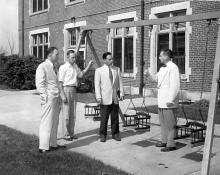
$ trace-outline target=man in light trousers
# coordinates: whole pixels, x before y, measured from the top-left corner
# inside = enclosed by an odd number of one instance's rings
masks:
[[[91,66],[93,62],[91,60],[87,66],[82,72],[75,62],[76,60],[76,54],[73,50],[69,50],[67,53],[67,58],[66,63],[61,66],[59,70],[59,80],[61,92],[61,96],[63,103],[62,113],[66,124],[66,128],[65,139],[68,141],[72,141],[73,139],[77,139],[77,138],[74,134],[75,123],[76,117],[76,101],[77,103],[76,96],[77,98],[76,90],[78,83],[78,78],[82,78],[84,74],[88,71]]]
[[[160,54],[159,58],[161,63],[165,65],[160,68],[160,69],[157,75],[151,75],[152,78],[158,82],[158,112],[160,121],[161,129],[161,142],[156,143],[156,147],[165,147],[160,150],[164,152],[172,151],[176,149],[176,144],[175,146],[174,138],[176,134],[176,111],[178,107],[179,99],[179,94],[178,96],[180,85],[180,79],[179,70],[177,66],[177,65],[172,62],[173,56],[173,54],[171,50],[167,49],[163,49],[160,53]],[[144,72],[147,73],[148,71]]]
[[[40,153],[44,153],[61,148],[65,148],[65,146],[61,146],[57,144],[57,131],[59,120],[59,116],[61,107],[61,103],[59,86],[56,67],[54,66],[57,64],[58,58],[58,51],[56,47],[49,47],[47,53],[47,58],[44,62],[39,65],[36,71],[36,86],[38,91],[40,95],[41,102],[42,114],[39,130],[39,151]]]

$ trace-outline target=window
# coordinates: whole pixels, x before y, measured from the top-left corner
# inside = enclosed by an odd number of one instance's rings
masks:
[[[162,65],[161,64],[159,60],[159,54],[161,49],[170,49],[173,51],[174,55],[173,62],[176,63],[179,68],[181,74],[185,74],[185,30],[186,24],[187,23],[183,22],[177,25],[173,24],[162,24],[157,27],[157,71],[159,70]],[[177,16],[181,16],[186,15],[186,10],[179,10],[181,11],[165,12],[167,13],[156,14],[157,18],[161,18]]]
[[[131,27],[127,28],[119,28],[113,29],[112,44],[112,48],[114,60],[114,65],[120,68],[123,73],[133,73],[134,71],[134,27]],[[134,21],[134,18],[130,18],[128,19],[119,20],[115,21],[112,21],[112,23],[118,23],[125,22]]]
[[[192,32],[192,27],[190,22],[181,22],[177,25],[173,24],[168,24],[154,25],[152,30],[150,33],[150,67],[149,69],[151,73],[156,73],[159,69],[161,65],[158,60],[159,52],[162,48],[167,48],[172,49],[174,53],[174,57],[173,61],[178,65],[181,75],[181,79],[188,82],[191,74],[191,70],[189,62],[190,58],[189,56],[190,52],[190,36]],[[151,19],[171,17],[187,15],[192,15],[191,1],[185,1],[187,2],[182,2],[165,5],[151,8],[151,11],[149,17]]]
[[[48,9],[48,0],[32,0],[30,1],[32,6],[31,7],[31,13],[35,13],[44,11]]]
[[[68,29],[68,46],[67,50],[71,50],[69,49],[75,50],[76,48],[77,42],[80,36],[80,29],[79,27],[76,27]],[[81,48],[80,48],[77,60],[77,62],[80,66],[82,69],[85,65],[85,39],[83,39],[81,43]]]
[[[48,32],[43,32],[45,33],[41,33],[33,34],[31,36],[32,40],[31,49],[31,53],[32,55],[37,57],[40,58],[45,59],[46,57],[46,52],[48,48],[49,43],[48,42]]]
[[[75,21],[77,22],[65,24],[64,27],[63,31],[64,37],[64,62],[66,59],[66,54],[68,50],[74,50],[76,49],[77,41],[79,40],[80,34],[80,27],[86,25],[86,21]],[[86,52],[85,53],[86,47],[86,41],[84,38],[81,43],[79,51],[77,60],[77,64],[82,68],[85,66]]]
[[[76,28],[68,29],[69,33],[69,47],[76,47],[77,42],[79,38],[80,30],[77,26]],[[81,43],[81,45],[85,45],[85,39],[83,39]]]

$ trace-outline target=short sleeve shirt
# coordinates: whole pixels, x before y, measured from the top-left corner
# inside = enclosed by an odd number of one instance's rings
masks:
[[[78,84],[77,78],[81,76],[82,76],[82,72],[75,62],[72,66],[69,62],[67,62],[61,66],[59,70],[59,81],[63,82],[63,86],[77,86]]]

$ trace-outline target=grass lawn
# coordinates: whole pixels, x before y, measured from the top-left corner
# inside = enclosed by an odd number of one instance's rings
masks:
[[[54,175],[102,175],[126,175],[127,173],[123,172],[94,159],[88,157],[80,154],[68,151],[59,151],[53,152],[43,155],[38,153],[38,138],[35,136],[27,135],[15,130],[2,125],[0,125],[0,174],[3,175]]]

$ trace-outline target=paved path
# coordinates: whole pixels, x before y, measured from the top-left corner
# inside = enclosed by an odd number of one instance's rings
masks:
[[[120,125],[121,135],[123,139],[122,142],[114,142],[110,136],[106,143],[100,143],[98,135],[99,122],[95,122],[92,120],[84,117],[84,103],[77,103],[77,110],[76,133],[80,136],[78,140],[71,142],[67,142],[62,139],[58,141],[63,144],[66,144],[69,150],[82,153],[128,172],[137,175],[171,175],[198,174],[201,166],[202,146],[191,148],[189,144],[189,140],[185,139],[178,141],[178,150],[168,153],[163,153],[157,148],[154,145],[159,138],[160,134],[160,130],[158,124],[158,119],[157,115],[152,115],[152,126],[150,132],[143,132],[137,131],[132,127],[124,128]],[[38,130],[40,119],[40,104],[38,95],[33,94],[33,91],[6,91],[0,90],[0,123],[16,129],[28,134],[34,134],[38,135]],[[220,126],[216,125],[214,142],[211,174],[220,175],[220,146]],[[151,105],[156,104],[156,99],[152,98],[147,98],[147,105]],[[123,111],[124,111],[129,101],[127,100],[120,104]],[[138,107],[141,103],[141,99],[136,99],[135,103]]]

